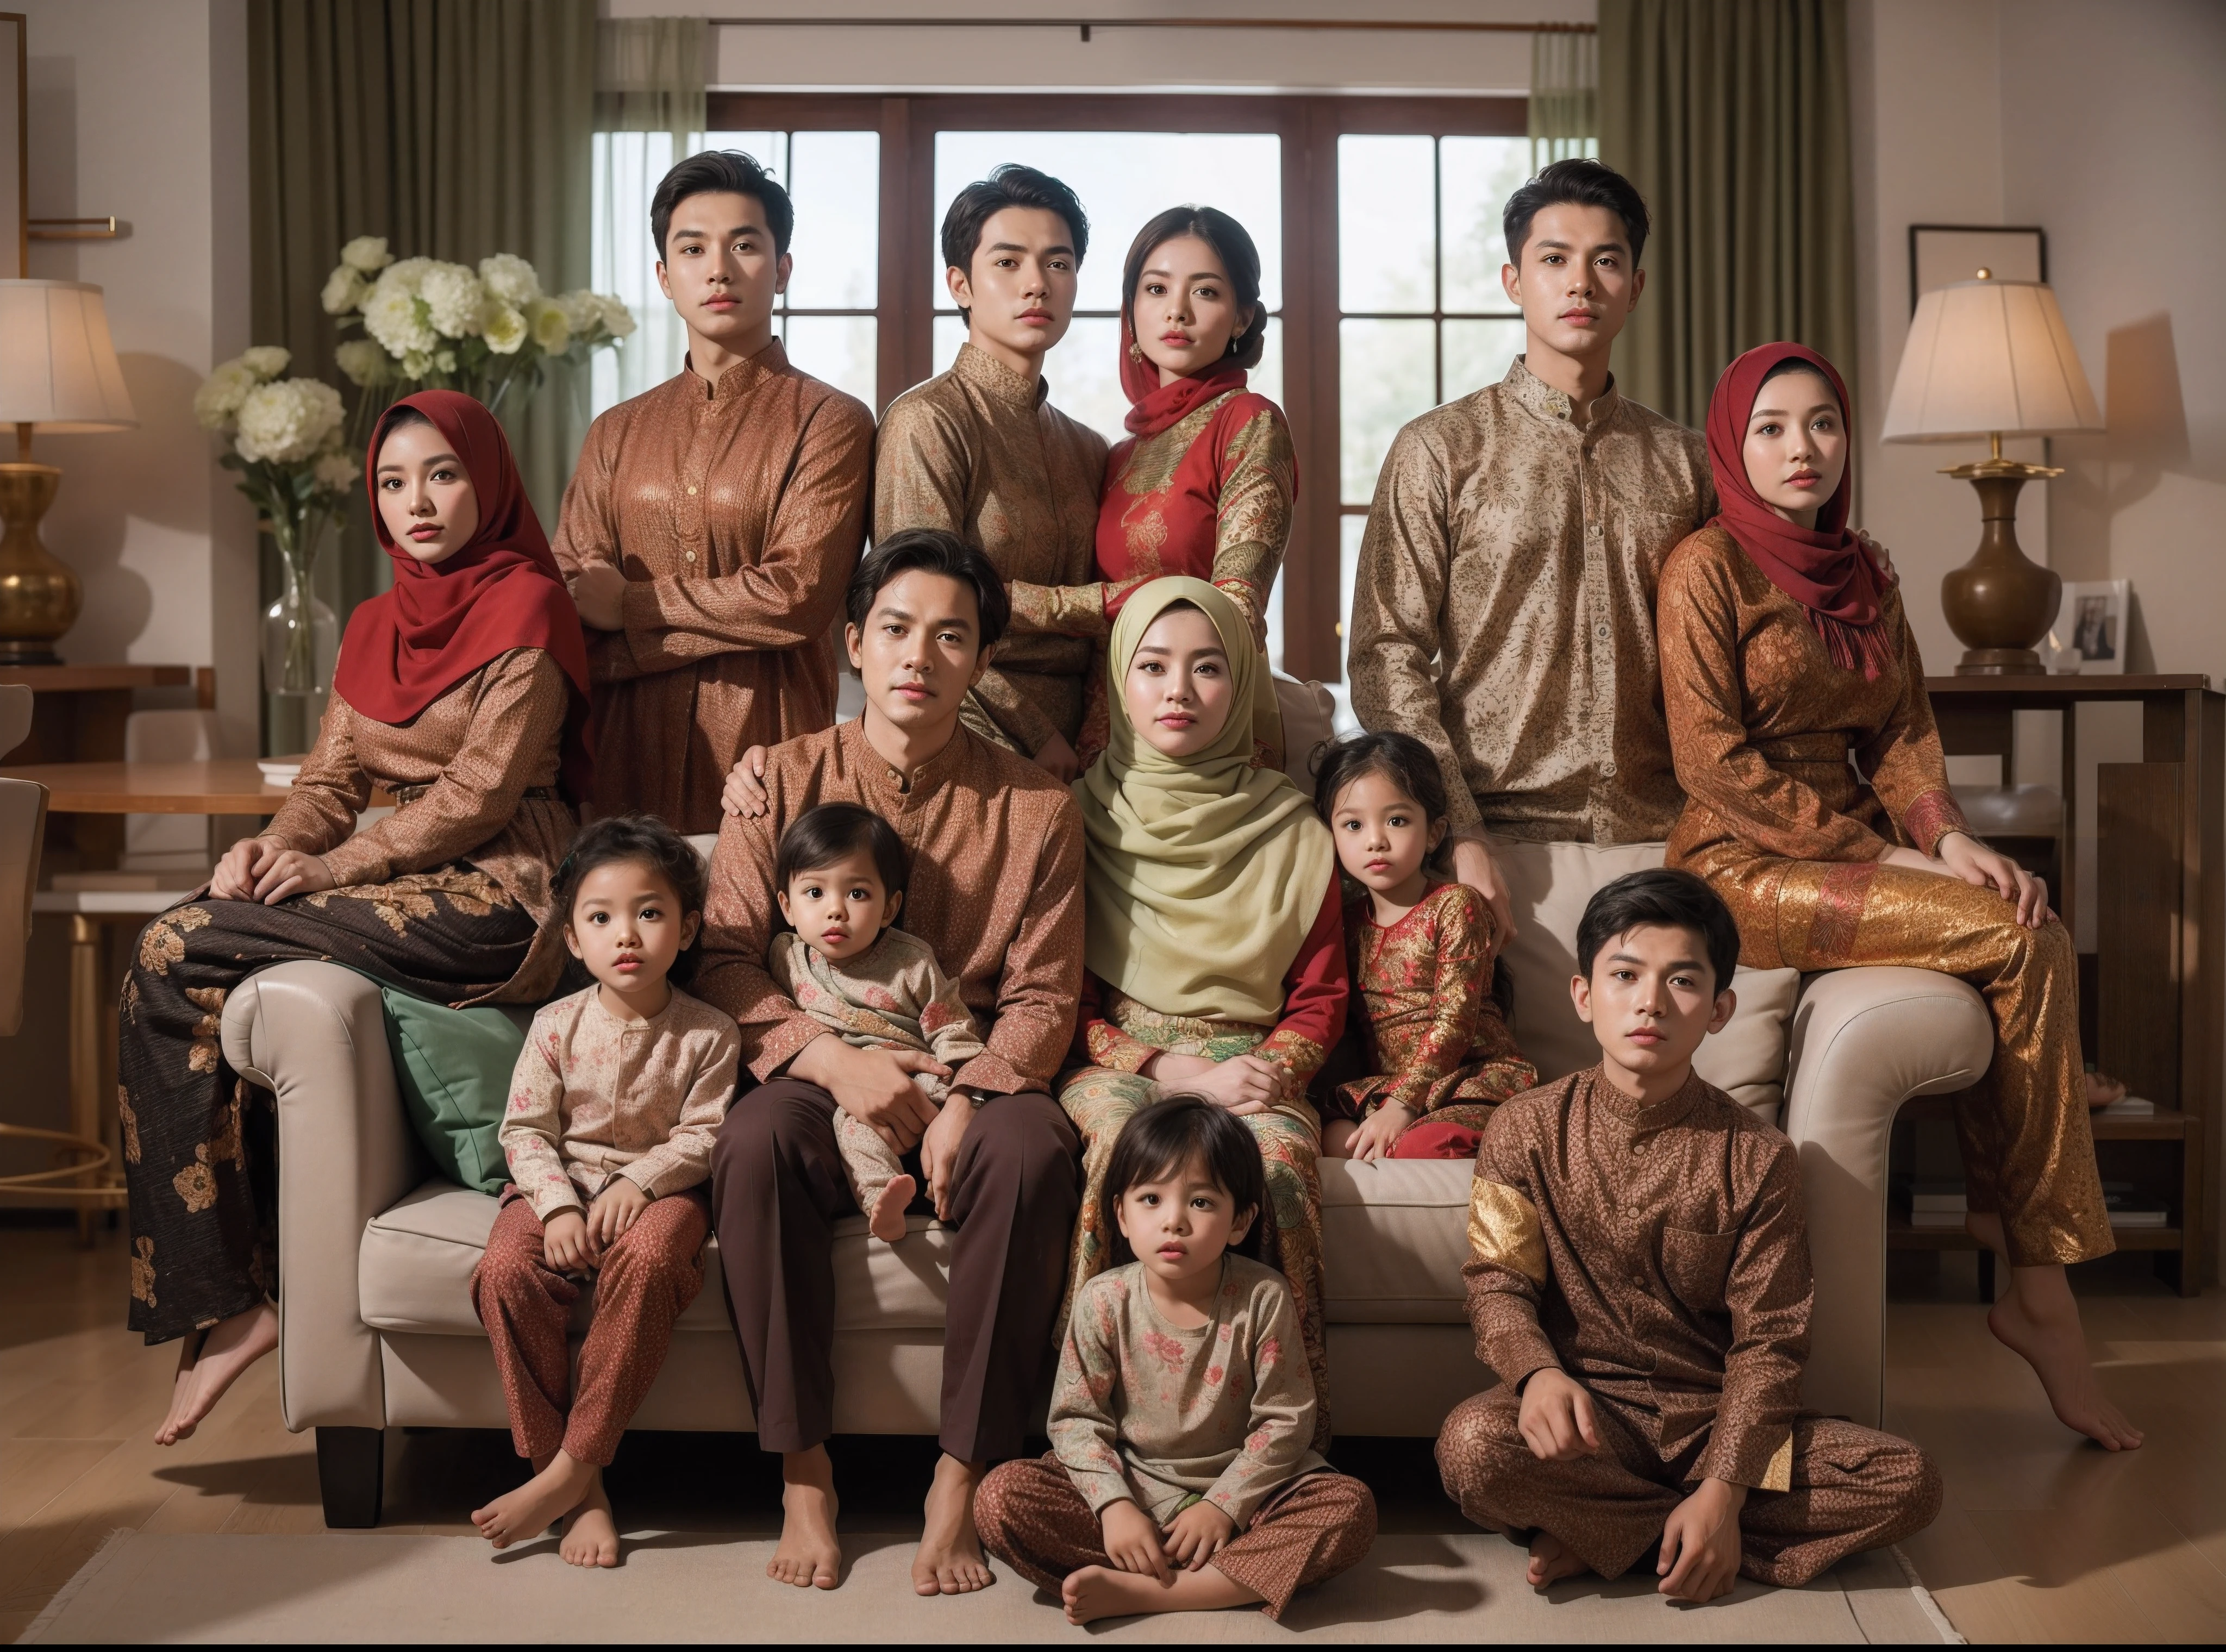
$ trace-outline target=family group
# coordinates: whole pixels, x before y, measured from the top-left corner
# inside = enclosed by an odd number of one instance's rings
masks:
[[[1851,407],[1833,365],[1799,344],[1765,344],[1729,365],[1698,434],[1618,395],[1608,355],[1644,286],[1645,203],[1598,162],[1557,162],[1509,200],[1503,280],[1528,342],[1504,379],[1410,423],[1380,474],[1347,623],[1356,734],[1294,753],[1264,623],[1298,486],[1283,414],[1246,385],[1266,325],[1254,243],[1226,213],[1180,206],[1144,226],[1123,266],[1121,366],[1130,437],[1114,448],[1049,404],[1042,361],[1069,327],[1090,226],[1065,185],[1016,164],[959,192],[941,229],[947,283],[970,330],[952,368],[871,414],[789,365],[772,328],[794,219],[789,197],[746,156],[711,152],[676,166],[652,204],[659,279],[690,338],[684,371],[595,421],[550,543],[492,414],[455,392],[418,392],[385,413],[366,457],[372,520],[396,578],[351,619],[320,735],[281,811],[143,934],[121,1003],[121,1126],[130,1193],[131,1326],[183,1344],[164,1442],[184,1437],[277,1336],[276,1109],[223,1058],[225,1000],[251,972],[288,959],[330,959],[439,1004],[537,1004],[501,1128],[511,1179],[472,1287],[533,1477],[474,1515],[498,1545],[563,1523],[566,1560],[614,1565],[619,1538],[601,1478],[717,1247],[761,1446],[783,1458],[785,1527],[769,1574],[803,1587],[840,1580],[832,1432],[836,1225],[862,1214],[879,1242],[932,1216],[950,1232],[940,1445],[913,1580],[923,1595],[987,1585],[986,1548],[1064,1598],[1070,1617],[1262,1602],[1269,1611],[1365,1553],[1376,1520],[1367,1488],[1330,1468],[1319,1156],[1472,1158],[1468,1309],[1495,1386],[1453,1412],[1438,1444],[1447,1487],[1471,1519],[1530,1542],[1534,1581],[1657,1560],[1665,1593],[1706,1600],[1744,1576],[1789,1584],[1930,1520],[1939,1484],[1913,1446],[1800,1408],[1811,1284],[1792,1147],[1692,1072],[1693,1051],[1733,1013],[1733,968],[1907,964],[1971,980],[1998,1029],[1992,1068],[1956,1105],[1974,1232],[2010,1264],[1992,1329],[2032,1365],[2064,1422],[2114,1451],[2140,1444],[2096,1381],[2064,1267],[2112,1249],[2087,1113],[2115,1091],[2081,1065],[2072,947],[2038,881],[1970,833],[1949,791],[1916,647],[1885,552],[1849,527]],[[1493,838],[1667,842],[1667,867],[1610,885],[1587,912],[1571,992],[1602,1061],[1542,1088],[1509,1029],[1495,959],[1515,924]],[[565,1324],[588,1274],[595,1312],[575,1375]],[[1021,1456],[1048,1390],[1052,1455]],[[834,721],[845,661],[865,710]]]

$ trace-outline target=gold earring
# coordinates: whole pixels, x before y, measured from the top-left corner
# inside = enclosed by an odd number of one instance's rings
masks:
[[[1128,346],[1128,354],[1130,361],[1141,363],[1143,358],[1140,345],[1133,337]]]

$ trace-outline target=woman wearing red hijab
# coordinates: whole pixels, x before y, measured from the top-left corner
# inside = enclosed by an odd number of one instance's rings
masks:
[[[1186,575],[1212,583],[1233,599],[1264,647],[1266,606],[1291,533],[1297,479],[1293,442],[1282,410],[1247,386],[1248,372],[1262,357],[1267,312],[1260,301],[1261,261],[1250,236],[1233,217],[1209,206],[1175,206],[1148,221],[1132,243],[1123,268],[1121,383],[1132,405],[1124,423],[1130,435],[1109,457],[1096,538],[1096,584],[1045,592],[1060,617],[1046,627],[1105,639],[1130,591],[1161,575]],[[1273,680],[1264,665],[1255,676],[1254,733],[1273,767],[1282,765],[1282,721]],[[1105,674],[1092,672],[1079,754],[1085,766],[1106,745]],[[1013,587],[1016,614],[1043,588]]]
[[[120,1105],[134,1254],[130,1324],[151,1343],[186,1337],[163,1445],[188,1434],[241,1369],[277,1344],[273,1098],[227,1070],[219,1040],[225,998],[254,969],[292,959],[330,959],[438,1003],[531,1002],[548,994],[563,964],[562,926],[547,924],[550,879],[576,830],[574,804],[591,788],[586,651],[579,623],[496,419],[475,400],[434,390],[405,398],[382,418],[366,462],[375,530],[395,565],[394,588],[358,607],[347,629],[321,729],[286,803],[264,832],[226,853],[206,893],[166,912],[143,931],[121,1004]],[[376,787],[396,798],[393,815],[356,832]]]
[[[2064,1268],[2114,1249],[2092,1145],[2077,1026],[2076,962],[2070,934],[2049,911],[2044,886],[1972,835],[1951,795],[1918,655],[1899,597],[1847,524],[1852,488],[1848,395],[1837,372],[1813,350],[1782,342],[1752,350],[1732,363],[1715,387],[1706,431],[1720,513],[1674,550],[1661,574],[1657,613],[1664,700],[1676,772],[1689,798],[1668,845],[1669,863],[1702,875],[1735,914],[1746,965],[1817,970],[1854,965],[1905,965],[1962,975],[1983,993],[1998,1033],[1991,1070],[1956,1102],[1974,1236],[2007,1258],[2012,1286],[1989,1315],[1994,1333],[2035,1367],[2062,1421],[2115,1451],[2142,1440],[2102,1393],[2090,1364]]]

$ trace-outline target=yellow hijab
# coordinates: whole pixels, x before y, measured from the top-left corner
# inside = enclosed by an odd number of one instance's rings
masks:
[[[1334,869],[1333,842],[1306,797],[1280,769],[1254,767],[1254,681],[1267,667],[1236,604],[1210,584],[1191,577],[1167,577],[1148,582],[1129,596],[1115,625],[1108,653],[1110,739],[1105,752],[1073,785],[1085,826],[1086,965],[1104,982],[1161,1013],[1272,1025],[1283,1011],[1282,980],[1319,914]],[[1138,734],[1126,713],[1124,687],[1129,666],[1148,628],[1166,608],[1186,601],[1205,613],[1220,638],[1232,677],[1229,721],[1212,746],[1184,760],[1164,756]]]

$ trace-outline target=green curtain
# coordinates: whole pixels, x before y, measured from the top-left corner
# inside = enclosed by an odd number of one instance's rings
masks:
[[[594,130],[600,131],[662,131],[673,133],[677,143],[705,130],[709,20],[699,16],[606,20],[599,23]]]
[[[1596,155],[1598,134],[1598,37],[1591,30],[1541,29],[1532,35],[1532,67],[1528,104],[1532,172],[1555,161]]]
[[[253,340],[290,348],[296,369],[358,394],[332,363],[340,334],[320,305],[320,291],[347,239],[383,234],[398,257],[424,256],[471,264],[499,251],[526,257],[551,292],[588,285],[590,190],[596,42],[595,0],[249,0]],[[534,504],[550,531],[588,421],[586,372],[556,363],[528,411],[506,418]],[[342,535],[336,566],[319,581],[345,620],[355,604],[389,583],[388,567],[359,509]],[[267,737],[282,750],[307,732],[272,727]],[[277,592],[275,554],[265,550],[264,600]]]
[[[1623,334],[1616,360],[1619,388],[1664,414],[1697,428],[1719,373],[1738,353],[1778,338],[1803,342],[1834,360],[1856,395],[1856,314],[1846,0],[1599,0],[1600,158],[1630,176],[1649,202],[1654,228],[1643,259],[1648,273],[1644,298]]]

